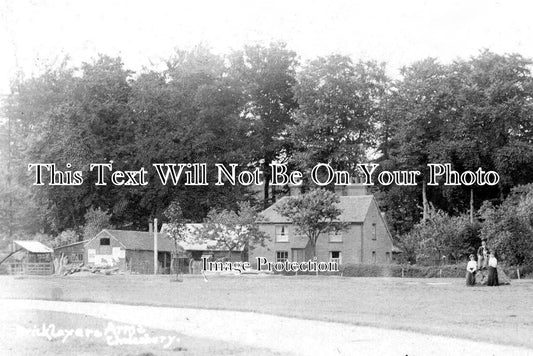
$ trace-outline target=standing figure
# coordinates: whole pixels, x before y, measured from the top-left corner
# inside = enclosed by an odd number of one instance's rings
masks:
[[[488,278],[487,285],[490,286],[498,286],[499,284],[497,268],[497,260],[495,256],[494,251],[491,251],[489,256],[488,265]]]
[[[486,246],[486,241],[482,239],[482,245],[478,248],[477,252],[478,262],[477,270],[485,269],[487,268],[488,262],[488,250]]]
[[[466,284],[468,286],[474,286],[475,284],[475,276],[477,268],[477,263],[473,254],[469,255],[470,260],[467,265]]]

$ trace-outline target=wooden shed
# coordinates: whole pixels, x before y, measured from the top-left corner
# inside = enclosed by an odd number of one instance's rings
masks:
[[[13,243],[13,252],[12,259],[9,263],[9,274],[49,275],[53,274],[54,270],[53,263],[53,249],[45,245],[38,241],[28,240],[15,240]]]

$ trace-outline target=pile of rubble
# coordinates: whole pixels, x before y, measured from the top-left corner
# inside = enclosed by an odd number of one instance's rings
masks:
[[[102,266],[86,266],[82,263],[78,265],[71,264],[64,266],[59,269],[57,274],[64,276],[73,274],[81,272],[89,272],[94,274],[98,273],[107,275],[116,274],[120,271],[118,267]]]
[[[75,264],[69,264],[66,256],[61,258],[56,258],[54,261],[54,268],[55,274],[61,276],[65,276],[74,274],[82,272],[95,274],[98,273],[108,275],[115,274],[119,273],[119,268],[111,266],[87,266],[83,263]]]

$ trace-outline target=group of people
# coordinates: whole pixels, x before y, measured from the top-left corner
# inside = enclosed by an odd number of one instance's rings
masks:
[[[474,255],[472,254],[469,256],[470,260],[467,265],[466,286],[474,286],[476,283],[476,274],[484,270],[488,270],[487,285],[490,286],[499,286],[497,267],[498,262],[496,258],[493,250],[489,250],[486,245],[486,241],[482,240],[482,245],[478,248],[477,253],[477,262]]]

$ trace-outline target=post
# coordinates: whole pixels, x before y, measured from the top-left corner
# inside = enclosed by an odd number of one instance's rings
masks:
[[[157,222],[157,218],[155,218],[154,221],[154,275],[157,274],[158,270],[158,243]]]

